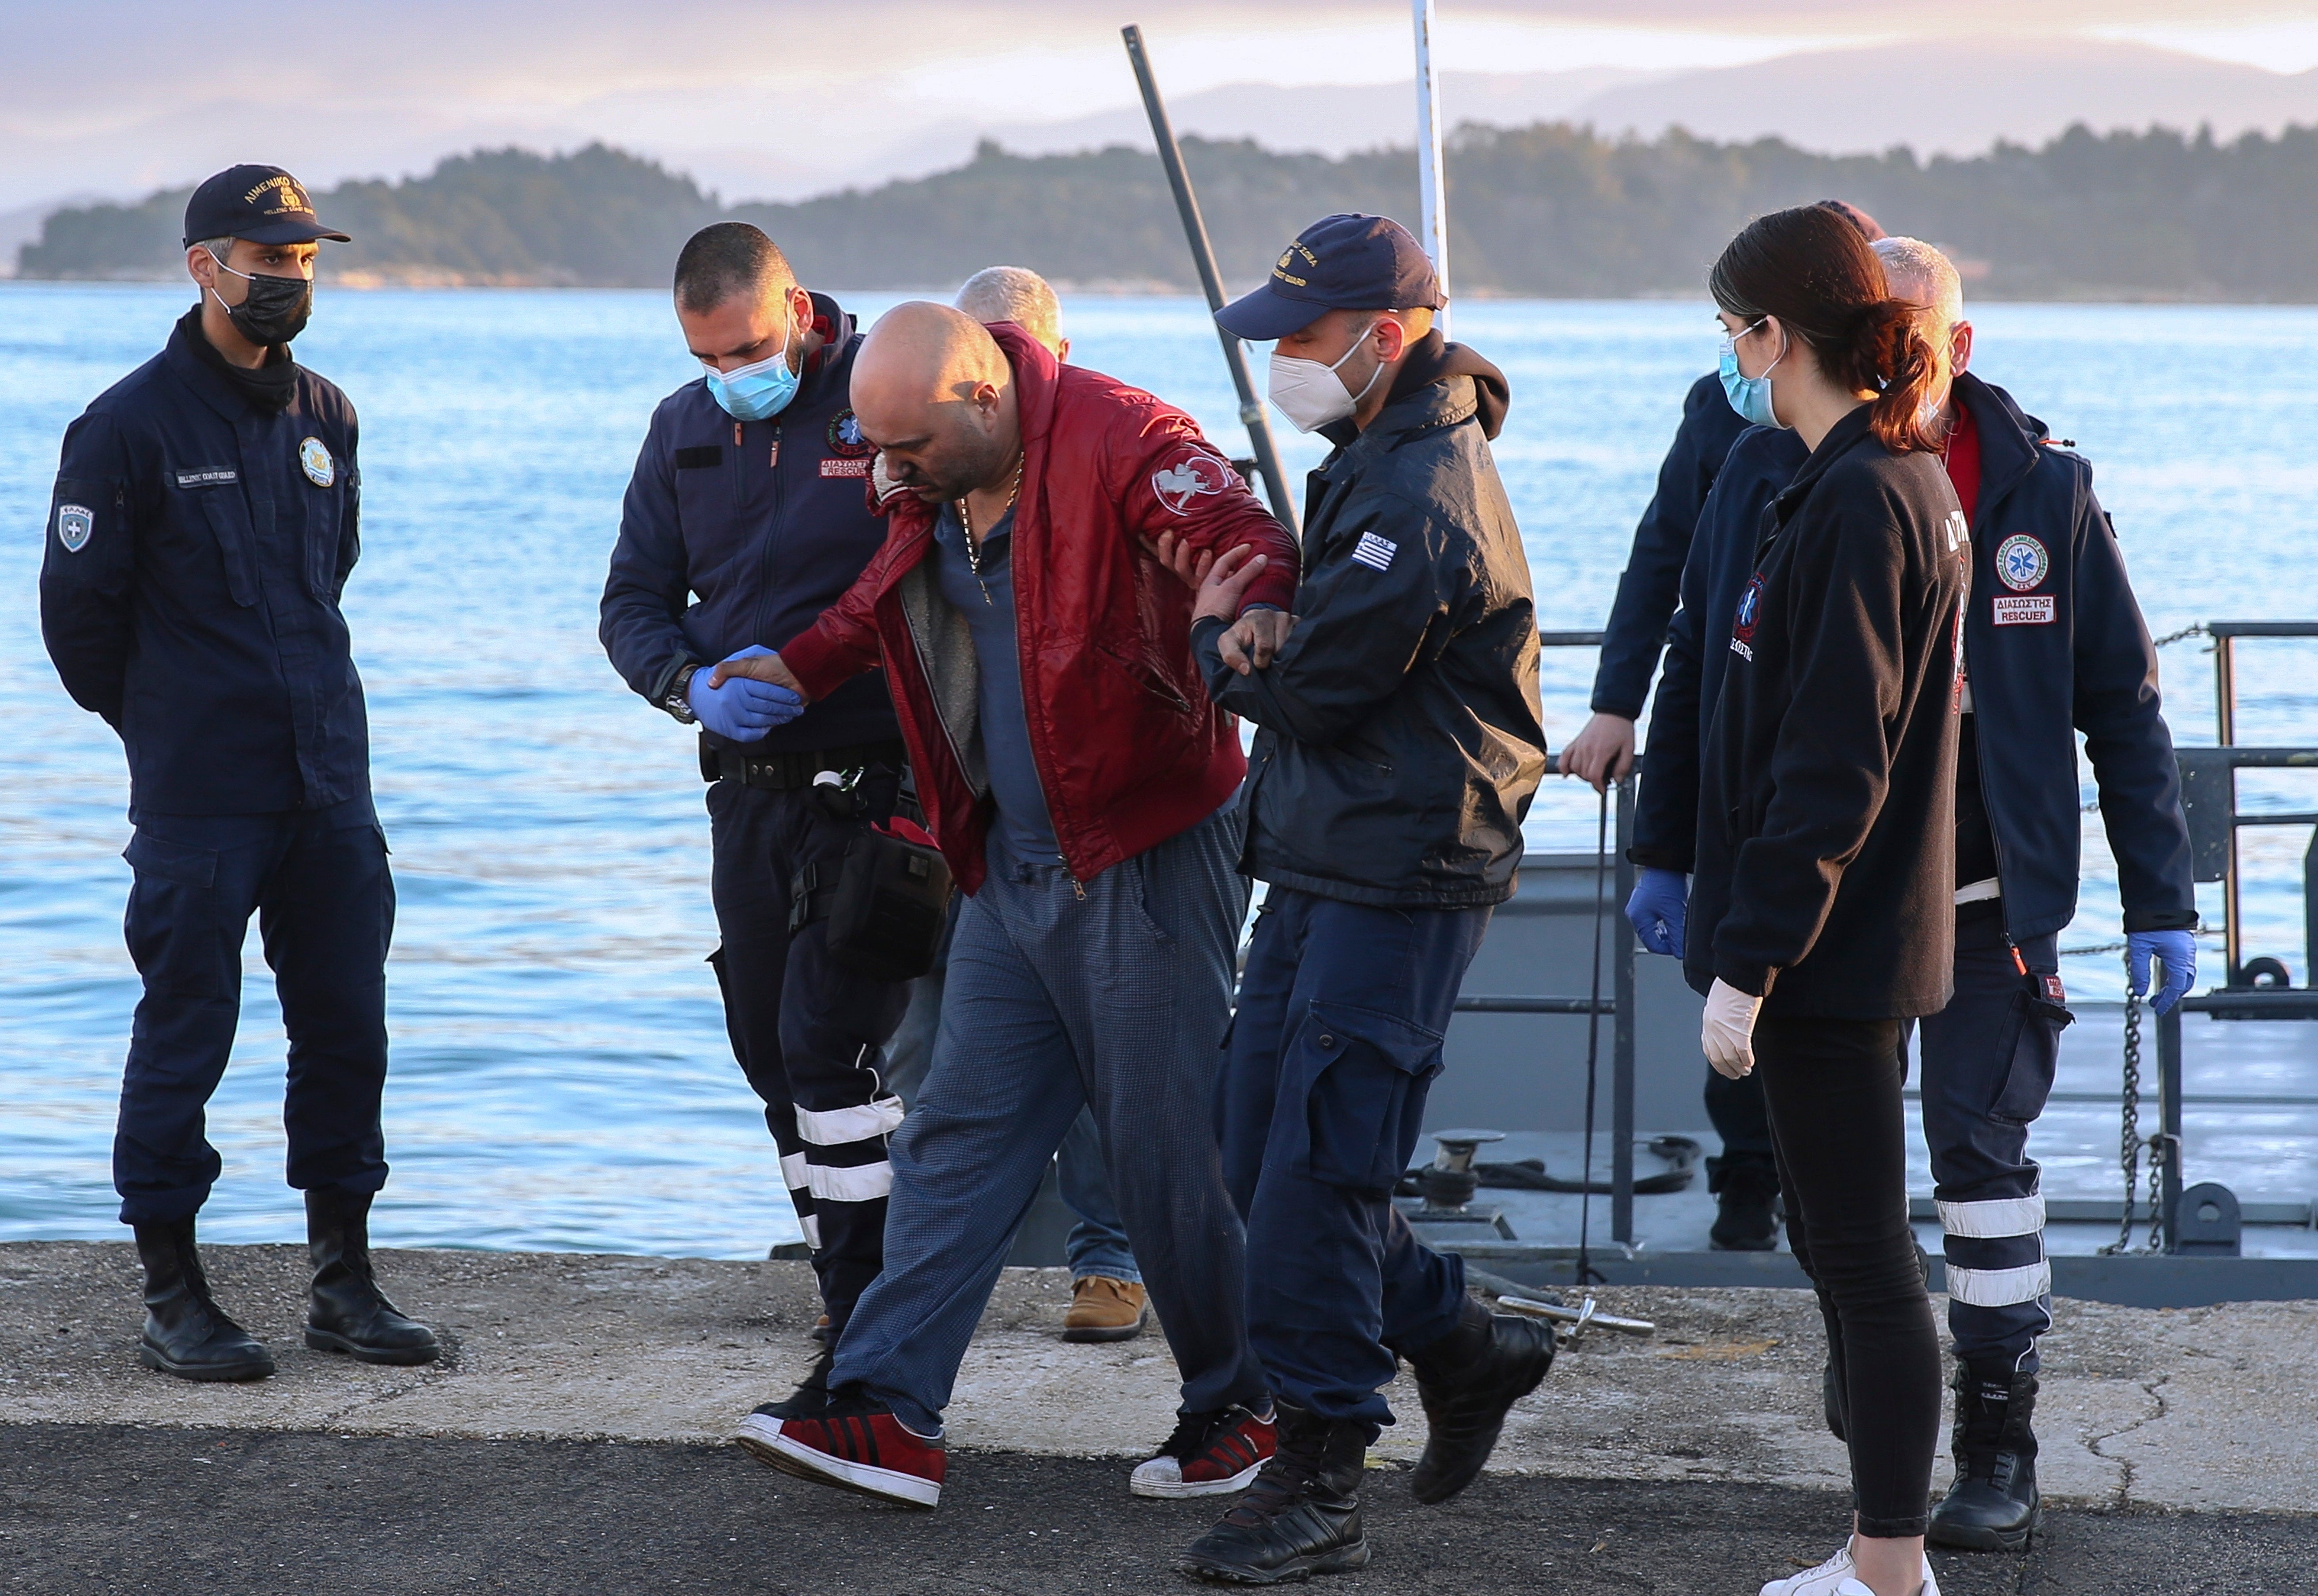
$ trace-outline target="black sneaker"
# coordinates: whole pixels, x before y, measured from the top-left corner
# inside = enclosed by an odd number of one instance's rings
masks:
[[[1780,1221],[1778,1178],[1774,1167],[1747,1163],[1721,1166],[1710,1176],[1710,1186],[1717,1199],[1718,1215],[1710,1231],[1710,1248],[1718,1251],[1773,1251]]]
[[[1278,1448],[1246,1493],[1179,1562],[1177,1570],[1191,1579],[1212,1583],[1270,1585],[1362,1568],[1370,1559],[1361,1525],[1358,1489],[1364,1469],[1371,1427],[1361,1420],[1330,1420],[1282,1403],[1277,1403]]]

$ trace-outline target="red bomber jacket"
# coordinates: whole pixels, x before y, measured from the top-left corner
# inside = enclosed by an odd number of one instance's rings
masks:
[[[1025,460],[1011,542],[1018,635],[1029,740],[1063,860],[1082,882],[1197,824],[1231,798],[1246,768],[1234,717],[1214,707],[1189,647],[1191,592],[1142,546],[1164,533],[1219,553],[1250,543],[1270,561],[1242,602],[1293,609],[1299,550],[1188,416],[1150,394],[1090,370],[1063,365],[1018,326],[1002,322],[990,327],[1013,367]],[[927,818],[961,887],[973,892],[983,881],[990,794],[975,727],[978,677],[966,623],[943,599],[927,563],[937,509],[905,493],[888,498],[888,537],[848,592],[779,652],[807,694],[818,699],[857,674],[884,664]]]

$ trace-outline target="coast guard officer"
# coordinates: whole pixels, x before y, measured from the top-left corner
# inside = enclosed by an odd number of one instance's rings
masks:
[[[1954,1484],[1932,1514],[1927,1539],[1951,1547],[1997,1549],[2024,1546],[2041,1520],[2032,1423],[2040,1337],[2053,1322],[2038,1164],[2026,1155],[2026,1137],[2053,1084],[2061,1030],[2071,1021],[2057,964],[2057,937],[2075,914],[2081,846],[2075,736],[2083,733],[2118,874],[2134,991],[2147,990],[2152,957],[2163,964],[2155,1009],[2168,1011],[2194,982],[2197,911],[2172,743],[2161,711],[2156,657],[2087,462],[2060,447],[2007,393],[1968,372],[1974,341],[1954,265],[1922,241],[1894,238],[1874,243],[1893,293],[1933,308],[1927,336],[1941,357],[1945,465],[1973,537],[1973,568],[1962,638],[1967,675],[1957,767],[1954,995],[1945,1009],[1919,1022],[1922,1113],[1943,1230],[1954,1367]],[[1652,722],[1631,854],[1645,875],[1627,910],[1646,947],[1679,954],[1697,818],[1699,726],[1711,718],[1721,675],[1720,638],[1754,567],[1760,512],[1802,465],[1806,451],[1790,430],[1754,426],[1732,448],[1697,528]],[[1843,1422],[1831,1349],[1827,1417],[1839,1435]]]
[[[809,1409],[822,1397],[830,1355],[862,1290],[880,1273],[890,1172],[885,1143],[903,1116],[883,1054],[907,1007],[908,982],[876,980],[839,964],[828,949],[826,919],[795,913],[800,882],[818,903],[866,820],[836,817],[812,790],[824,770],[885,782],[887,810],[906,758],[883,673],[866,674],[806,708],[786,688],[742,677],[713,686],[707,665],[784,646],[846,591],[885,539],[866,494],[874,447],[862,438],[847,397],[859,334],[835,301],[803,289],[774,241],[748,223],[718,222],[696,233],[679,254],[674,274],[675,309],[690,352],[707,369],[660,403],[632,476],[601,605],[600,637],[615,668],[647,703],[701,731],[699,762],[713,831],[712,895],[723,941],[714,957],[733,1050],[764,1110],[815,1267],[829,1322],[824,1348],[797,1399]]]
[[[208,179],[188,202],[183,241],[201,302],[178,321],[164,351],[96,399],[67,431],[48,522],[40,587],[43,637],[67,692],[121,734],[130,766],[133,876],[126,939],[143,982],[126,1063],[114,1152],[114,1180],[143,1265],[147,1311],[139,1361],[192,1380],[251,1379],[273,1372],[272,1354],[213,1302],[194,1246],[194,1220],[221,1168],[204,1135],[204,1107],[222,1076],[236,1032],[247,923],[256,911],[289,1035],[285,1107],[289,1184],[304,1191],[314,1271],[304,1331],[307,1344],[376,1363],[422,1364],[437,1357],[436,1339],[382,1296],[371,1275],[365,1217],[388,1173],[379,1111],[387,1061],[383,973],[395,907],[385,841],[371,802],[365,709],[339,599],[359,551],[355,412],[337,387],[295,363],[289,346],[309,318],[318,239],[346,240],[318,221],[303,188],[281,168],[240,165]]]

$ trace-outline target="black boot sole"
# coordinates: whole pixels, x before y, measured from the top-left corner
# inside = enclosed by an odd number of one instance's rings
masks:
[[[2000,1529],[1990,1527],[1945,1523],[1936,1516],[1930,1520],[1926,1536],[1927,1543],[1949,1549],[1977,1551],[2017,1551],[2025,1548],[2042,1527],[2043,1513],[2040,1501],[2025,1527],[2013,1529]]]
[[[166,1354],[140,1340],[138,1361],[146,1367],[194,1382],[248,1382],[271,1376],[277,1367],[270,1354],[235,1363],[186,1364],[168,1358]]]
[[[1176,1565],[1178,1574],[1197,1583],[1262,1586],[1305,1582],[1314,1576],[1356,1571],[1368,1565],[1371,1555],[1365,1538],[1350,1546],[1294,1558],[1276,1569],[1266,1570],[1186,1557]]]
[[[365,1346],[344,1336],[308,1325],[303,1331],[305,1343],[309,1349],[347,1355],[358,1361],[374,1365],[406,1367],[432,1363],[440,1358],[440,1343],[432,1342],[421,1347],[399,1349]]]

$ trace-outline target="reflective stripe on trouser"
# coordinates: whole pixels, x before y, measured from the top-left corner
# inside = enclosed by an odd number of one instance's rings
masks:
[[[1957,919],[1954,997],[1945,1010],[1919,1023],[1923,1122],[1943,1230],[1951,1334],[1957,1356],[1977,1363],[2008,1362],[2023,1373],[2038,1368],[2036,1340],[2051,1324],[2051,1272],[2044,1247],[2044,1205],[2038,1188],[2040,1168],[2026,1153],[2028,1126],[2041,1113],[2051,1090],[2066,1010],[2048,998],[2043,978],[2057,970],[2055,937],[2024,940],[2019,952],[2030,973],[2023,976],[2003,938],[2000,901],[1962,907]]]
[[[1214,1130],[1215,1089],[1228,1015],[1234,954],[1246,900],[1237,818],[1228,810],[1081,883],[1056,866],[996,866],[959,914],[930,1068],[890,1150],[894,1179],[881,1277],[865,1292],[839,1346],[831,1383],[860,1383],[913,1430],[934,1430],[1020,1223],[1081,1107],[1091,1102],[1110,1162],[1112,1188],[1181,1379],[1184,1412],[1264,1403],[1264,1380],[1244,1337],[1243,1232],[1224,1187]]]
[[[840,859],[857,825],[831,819],[807,791],[770,791],[720,782],[706,790],[714,838],[713,887],[723,946],[714,956],[732,1048],[750,1084],[764,1101],[784,1179],[813,1260],[825,1307],[839,1328],[879,1267],[890,1172],[885,1144],[901,1120],[900,1101],[885,1087],[883,1046],[901,1021],[909,985],[872,980],[838,965],[827,952],[825,919],[789,934],[790,882],[804,864]]]

